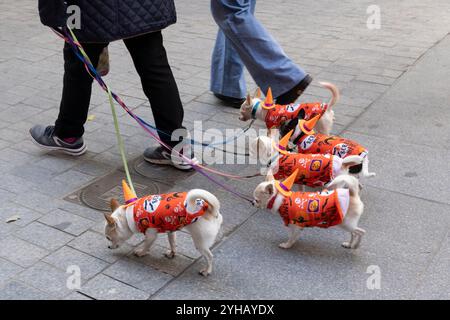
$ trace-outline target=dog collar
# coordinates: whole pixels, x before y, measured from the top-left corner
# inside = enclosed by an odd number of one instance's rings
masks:
[[[252,109],[252,114],[251,112],[252,119],[256,119],[256,113],[259,107],[261,102],[259,101],[255,104],[254,105]]]
[[[277,195],[274,195],[269,201],[267,205],[267,209],[271,210],[273,208],[275,200],[276,200]]]
[[[136,223],[134,219],[134,206],[129,206],[124,209],[126,210],[125,213],[126,219],[128,226],[133,233],[138,233],[139,231],[137,228]]]

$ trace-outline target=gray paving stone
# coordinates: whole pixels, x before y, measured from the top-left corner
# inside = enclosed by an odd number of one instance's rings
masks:
[[[0,206],[0,222],[6,224],[6,220],[16,215],[20,217],[20,219],[9,223],[11,225],[22,227],[38,219],[43,215],[33,210],[24,207],[18,204],[15,204],[9,201],[4,201]]]
[[[46,293],[30,287],[20,282],[16,281],[12,281],[3,286],[0,290],[0,300],[56,300],[56,297],[50,295]]]
[[[63,246],[74,238],[68,234],[55,229],[38,222],[34,222],[19,230],[15,235],[23,240],[27,241],[34,244],[51,251],[55,250]]]
[[[129,259],[124,259],[115,263],[103,272],[105,275],[137,288],[151,295],[160,289],[173,278],[170,275],[163,273],[143,264],[137,262]]]
[[[83,218],[77,215],[66,212],[62,210],[57,210],[51,212],[39,219],[39,222],[43,223],[57,229],[73,235],[78,236],[93,226],[95,222],[91,220]]]
[[[414,297],[416,299],[433,299],[448,300],[450,297],[450,280],[448,272],[450,264],[450,237],[447,237],[444,241],[442,246],[435,258],[431,263],[429,268],[422,274],[422,281],[418,288]]]
[[[153,245],[148,255],[141,257],[137,257],[132,254],[128,255],[130,259],[144,264],[152,268],[164,273],[171,275],[175,277],[180,275],[186,268],[192,264],[193,260],[183,255],[178,255],[171,259],[166,258],[164,254],[167,253],[167,249],[162,247],[158,245]]]
[[[28,285],[46,292],[51,296],[56,297],[59,299],[70,294],[73,290],[68,289],[67,282],[70,274],[66,272],[51,266],[45,263],[40,262],[35,265],[21,273],[19,277],[20,281]],[[83,282],[80,284],[83,285]]]
[[[23,268],[17,265],[6,260],[0,258],[0,287],[8,280],[12,278],[16,275],[24,270]]]
[[[11,236],[0,240],[0,257],[10,261],[22,267],[30,267],[41,259],[49,253],[48,251],[34,245],[30,243]]]
[[[347,138],[352,139],[364,146],[369,150],[370,163],[369,167],[370,171],[376,172],[377,176],[363,182],[366,184],[380,188],[399,192],[421,198],[449,204],[446,194],[448,175],[450,174],[449,163],[441,160],[449,158],[448,152],[429,147],[411,144],[405,142],[399,137],[384,138],[375,136],[355,133],[347,131],[341,134]],[[438,171],[434,168],[441,168]]]
[[[126,244],[118,249],[112,250],[108,248],[108,242],[104,235],[91,231],[87,231],[69,243],[69,246],[73,248],[98,258],[107,262],[112,263],[123,257],[133,249]]]
[[[329,230],[306,230],[297,244],[290,250],[282,250],[276,246],[286,239],[286,234],[279,217],[272,216],[265,211],[251,218],[231,239],[214,251],[215,259],[215,268],[212,275],[207,279],[199,278],[197,272],[202,266],[203,260],[193,266],[174,283],[169,284],[157,297],[163,299],[180,299],[187,288],[195,288],[197,299],[207,299],[211,292],[224,299],[349,299],[356,298],[375,299],[409,298],[416,284],[417,270],[416,266],[380,256],[369,255],[365,250],[368,244],[364,243],[362,248],[353,252],[340,248],[340,242],[329,243],[322,235]],[[368,290],[365,284],[369,275],[365,272],[370,265],[376,265],[380,267],[382,274],[381,290]]]
[[[86,280],[92,278],[106,268],[109,264],[99,259],[79,251],[67,246],[65,246],[60,249],[49,255],[43,259],[43,261],[64,271],[66,271],[69,266],[76,266],[80,267],[81,273],[81,277]]]
[[[86,295],[95,299],[100,300],[145,300],[149,298],[149,294],[127,285],[104,275],[98,275],[83,286],[81,292]]]

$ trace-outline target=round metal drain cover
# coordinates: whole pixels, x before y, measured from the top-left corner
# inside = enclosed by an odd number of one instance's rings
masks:
[[[79,196],[80,201],[85,205],[91,208],[102,211],[110,211],[110,200],[113,198],[118,199],[120,203],[124,203],[121,184],[121,180],[125,177],[122,172],[114,172],[93,183],[80,191]],[[138,197],[142,197],[142,196],[160,193],[161,189],[157,183],[138,177],[133,177],[133,183]]]
[[[162,182],[170,183],[176,181],[180,179],[185,179],[191,175],[195,174],[195,171],[191,171],[187,172],[178,170],[172,166],[152,165],[147,162],[142,158],[138,158],[134,163],[134,169],[136,172],[144,177],[149,178],[153,180],[158,180]]]

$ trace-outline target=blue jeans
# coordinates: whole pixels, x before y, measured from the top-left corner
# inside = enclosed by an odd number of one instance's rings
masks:
[[[247,90],[244,75],[244,64],[259,87],[265,92],[271,87],[275,98],[290,90],[305,78],[306,73],[291,60],[276,41],[254,16],[256,0],[211,0],[211,9],[213,17],[220,29],[217,38],[212,58],[211,77],[211,91],[220,94],[231,97],[242,98],[246,96]]]

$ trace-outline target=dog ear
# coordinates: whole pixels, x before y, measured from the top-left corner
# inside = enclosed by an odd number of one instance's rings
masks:
[[[110,204],[111,212],[112,212],[116,211],[120,206],[120,205],[117,199],[113,198],[110,200]]]
[[[247,94],[246,101],[246,105],[251,106],[252,106],[252,99],[250,95],[251,94]]]
[[[274,192],[274,188],[273,184],[268,184],[265,189],[265,193],[270,194],[268,195],[272,195]]]
[[[267,174],[266,176],[266,180],[267,182],[271,182],[275,180],[274,176],[271,169],[270,169]]]
[[[261,99],[262,94],[261,91],[260,87],[256,87],[258,88],[256,89],[254,94],[254,98]]]
[[[109,213],[104,213],[104,216],[108,224],[108,225],[113,226],[116,224],[116,223],[111,214]]]

